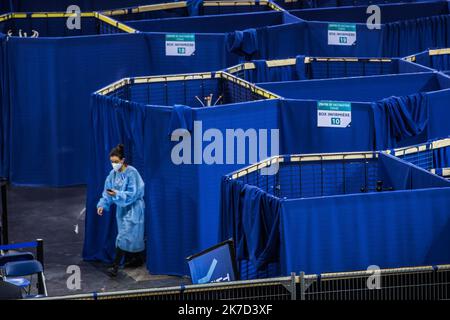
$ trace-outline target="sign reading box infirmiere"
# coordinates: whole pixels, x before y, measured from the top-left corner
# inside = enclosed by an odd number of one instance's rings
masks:
[[[166,56],[190,56],[194,54],[195,50],[195,34],[166,34],[165,45]]]
[[[356,44],[357,35],[356,28],[356,24],[338,23],[328,24],[328,45],[352,46],[352,45]]]
[[[328,101],[317,101],[317,126],[320,127],[343,128],[349,127],[351,125],[352,113],[351,109],[352,109],[350,102]]]

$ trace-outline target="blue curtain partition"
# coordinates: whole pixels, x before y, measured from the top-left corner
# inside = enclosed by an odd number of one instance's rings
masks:
[[[12,37],[1,43],[8,60],[7,68],[4,72],[8,78],[3,93],[9,88],[6,103],[2,105],[5,140],[10,135],[10,152],[4,151],[3,156],[10,159],[10,167],[2,169],[8,171],[10,180],[17,185],[36,185],[59,186],[82,184],[86,183],[86,173],[85,168],[88,138],[87,134],[89,101],[90,94],[95,90],[122,77],[130,75],[144,75],[150,72],[149,58],[146,39],[143,35],[124,35],[85,36],[61,38],[40,38],[36,39]],[[5,122],[9,113],[10,123]],[[4,146],[8,149],[7,140]],[[140,47],[144,50],[134,50]],[[31,154],[34,160],[30,161]]]
[[[225,70],[252,83],[273,82],[337,78],[366,76],[390,74],[429,72],[432,70],[423,66],[399,59],[344,59],[307,57],[303,55],[299,55],[295,58],[282,60],[254,60],[249,64],[243,66],[237,69],[233,67]]]
[[[366,12],[367,6],[298,10],[293,10],[289,13],[307,22],[308,41],[306,54],[314,56],[357,56],[400,57],[419,52],[429,48],[449,46],[450,37],[448,24],[449,14],[448,2],[444,1],[427,2],[404,4],[392,4],[380,5],[382,16],[381,24],[379,29],[368,29],[366,23],[369,16]],[[344,28],[354,33],[350,44],[329,43],[328,30],[333,27]]]
[[[363,6],[376,5],[391,3],[403,3],[401,4],[419,2],[434,1],[436,0],[311,0],[293,1],[281,0],[277,0],[273,1],[281,7],[287,10],[302,9],[322,8],[335,7]]]
[[[6,35],[0,34],[0,105],[0,177],[8,177],[9,175],[8,168],[9,170],[9,152],[10,144],[9,139],[10,117],[9,103],[8,100],[9,84],[7,68],[4,66],[8,66],[7,56],[6,51]]]
[[[450,262],[450,253],[445,247],[450,238],[450,215],[446,209],[450,193],[450,182],[394,157],[379,153],[377,158],[355,160],[291,162],[285,158],[278,173],[267,182],[255,171],[234,180],[229,176],[222,180],[221,238],[233,237],[237,246],[237,257],[241,260],[249,260],[255,267],[263,270],[268,263],[280,263],[280,275],[288,275],[292,272],[320,273],[365,270],[371,265],[377,265],[382,268],[391,268],[420,265],[444,264]],[[383,181],[383,191],[375,191],[376,181]],[[360,173],[365,171],[370,173],[365,181]],[[366,185],[364,191],[359,190],[361,185]]]
[[[156,0],[56,0],[4,0],[0,5],[0,12],[56,12],[65,12],[69,6],[76,5],[80,7],[81,11],[86,12],[97,10],[111,9],[129,6],[147,5],[148,4],[160,3],[162,1]]]
[[[9,38],[1,36],[0,54],[4,64],[0,71],[2,80],[1,131],[1,158],[0,169],[1,175],[8,176],[15,185],[54,186],[66,186],[86,183],[86,171],[85,167],[88,139],[88,110],[91,93],[112,82],[124,77],[176,73],[187,73],[200,71],[219,70],[238,62],[239,57],[226,52],[225,35],[200,34],[196,35],[196,50],[194,56],[166,56],[165,47],[165,33],[117,34],[103,34],[120,31],[93,18],[82,18],[82,30],[68,30],[65,26],[66,20],[57,18],[46,19],[36,18],[7,20],[0,23],[0,32],[6,33],[12,29],[14,36]],[[17,37],[19,29],[31,36],[33,30],[38,30],[39,38],[23,38]],[[37,154],[34,162],[29,161],[29,154]]]
[[[217,130],[226,138],[226,129],[269,129],[278,127],[277,100],[258,101],[204,108],[197,108],[194,97],[199,89],[198,83],[191,86],[186,81],[188,96],[193,98],[187,102],[194,108],[183,106],[168,107],[144,104],[143,90],[148,86],[132,88],[130,98],[135,102],[130,102],[110,96],[94,95],[92,104],[90,140],[86,233],[83,256],[87,260],[111,261],[115,236],[115,228],[114,211],[102,217],[96,215],[96,205],[101,194],[105,178],[111,168],[108,157],[109,149],[121,142],[125,144],[129,162],[139,170],[146,184],[146,194],[147,266],[151,273],[186,275],[188,270],[185,258],[190,255],[216,244],[218,240],[219,216],[220,180],[223,175],[238,168],[242,165],[237,162],[237,149],[234,149],[234,164],[208,164],[203,161],[201,164],[174,164],[170,153],[177,142],[171,141],[171,133],[174,129],[183,128],[197,139],[203,139],[199,132],[194,130],[193,121],[200,121],[203,133],[209,129]],[[178,103],[184,99],[182,86],[174,82],[169,85],[171,99],[168,103]],[[200,140],[203,151],[210,142]],[[164,95],[154,101],[164,103]],[[227,153],[224,149],[223,158],[227,158]],[[248,155],[243,163],[249,163]],[[196,142],[192,141],[192,152]],[[157,90],[157,85],[150,90]]]
[[[298,81],[266,83],[258,84],[262,87],[283,97],[288,98],[280,102],[282,106],[280,116],[282,120],[281,131],[281,149],[287,153],[336,152],[367,150],[382,150],[425,142],[430,139],[445,137],[449,135],[450,131],[446,122],[447,107],[445,102],[449,94],[448,78],[437,74],[420,73],[408,75],[393,75],[312,81]],[[319,127],[317,112],[318,101],[344,101],[351,102],[351,124],[345,128]],[[348,92],[342,88],[351,88]]]
[[[183,275],[189,273],[185,258],[231,236],[236,240],[240,269],[246,277],[265,277],[301,271],[309,273],[359,270],[373,263],[385,268],[426,264],[450,263],[450,253],[445,246],[449,239],[449,182],[424,170],[449,168],[450,154],[446,148],[432,150],[426,164],[408,157],[401,160],[375,151],[410,146],[449,136],[450,62],[446,48],[450,46],[450,9],[448,1],[332,0],[276,1],[287,10],[278,11],[260,2],[243,5],[204,6],[202,0],[190,0],[178,8],[136,12],[136,6],[154,4],[155,0],[8,0],[0,2],[0,12],[66,11],[68,5],[79,5],[84,12],[124,8],[123,14],[111,16],[138,31],[132,34],[94,17],[83,17],[81,29],[68,30],[65,18],[26,16],[0,17],[0,174],[16,185],[60,187],[87,183],[86,228],[83,259],[109,262],[113,259],[116,227],[113,210],[100,217],[95,212],[106,176],[111,169],[108,155],[111,148],[122,142],[126,147],[127,161],[139,170],[146,184],[146,206],[147,268],[152,273]],[[274,146],[270,129],[279,133],[279,154],[294,154],[369,151],[371,156],[362,160],[296,163],[287,156],[277,175],[261,177],[258,170],[239,179],[224,175],[267,157]],[[322,103],[342,104],[352,119],[347,126],[318,125]],[[251,137],[243,137],[246,154],[239,162],[237,144],[222,150],[229,130],[258,131],[257,156],[250,159]],[[183,129],[183,139],[191,138],[187,148],[192,163],[175,164],[171,153],[178,143],[170,138],[175,129]],[[192,55],[171,55],[169,38],[187,36],[195,47]],[[382,20],[379,29],[367,29],[368,4],[380,4]],[[126,84],[109,93],[93,93],[122,78]],[[211,95],[220,102],[215,107],[202,107],[200,101]],[[347,30],[350,36],[335,43],[332,30]],[[210,165],[202,156],[208,151],[216,163]],[[237,79],[226,80],[221,69],[236,75]],[[167,74],[177,74],[177,80],[162,81]],[[270,139],[265,153],[260,139]],[[378,181],[383,181],[382,192],[376,192]],[[185,75],[196,72],[208,72],[199,76]],[[138,76],[159,76],[155,77],[137,80]],[[241,67],[226,69],[244,62]]]
[[[211,2],[206,6],[203,5],[204,1],[200,0],[189,0],[184,7],[171,8],[167,6],[164,8],[160,8],[156,10],[139,10],[139,8],[135,7],[122,8],[123,12],[119,13],[115,11],[114,19],[121,21],[132,21],[156,19],[171,18],[182,17],[199,16],[222,15],[257,12],[275,11],[265,3],[255,2],[238,3],[232,2],[226,3],[222,2],[222,3]]]
[[[434,50],[428,50],[417,54],[413,56],[413,63],[417,64],[430,69],[431,70],[436,70],[448,74],[450,73],[450,52],[445,49],[436,49]]]
[[[126,21],[128,25],[140,31],[152,34],[158,33],[162,35],[181,32],[194,34],[198,37],[207,35],[218,42],[223,41],[226,50],[241,60],[248,60],[253,58],[274,59],[295,55],[306,51],[306,42],[303,38],[299,38],[298,34],[304,33],[306,29],[306,22],[300,22],[294,17],[284,12],[264,12],[229,14],[210,16],[184,17],[148,20],[142,20]],[[291,41],[294,37],[297,41]]]
[[[170,133],[180,127],[195,135],[194,121],[201,121],[202,133],[210,129],[218,131],[225,137],[227,129],[278,129],[280,140],[279,152],[283,154],[370,150],[376,150],[383,142],[401,145],[406,141],[428,140],[427,133],[438,130],[431,125],[438,122],[438,117],[431,121],[435,107],[441,115],[445,108],[443,101],[447,77],[431,73],[410,74],[315,81],[295,81],[280,83],[265,83],[261,86],[286,95],[295,93],[294,99],[248,101],[252,96],[232,88],[225,89],[223,82],[209,78],[150,83],[132,84],[116,90],[107,96],[97,94],[93,96],[90,124],[90,139],[86,235],[83,257],[87,260],[110,261],[112,257],[115,231],[113,212],[105,218],[96,216],[95,207],[102,190],[105,177],[110,170],[108,151],[120,141],[127,146],[127,158],[143,175],[146,184],[147,252],[148,256],[147,267],[151,272],[167,274],[185,274],[188,269],[183,258],[211,246],[219,240],[219,209],[220,182],[222,176],[242,166],[218,163],[211,165],[204,163],[175,165],[171,157],[171,152],[176,143],[170,140]],[[321,86],[324,97],[340,100],[341,95],[356,101],[351,101],[352,123],[348,128],[334,128],[318,127],[316,90],[322,81],[328,81],[328,86]],[[210,108],[202,108],[195,96],[201,96],[211,92],[214,97],[224,94],[223,105]],[[248,193],[253,200],[251,209],[263,211],[277,201],[266,201],[257,190],[249,188]],[[379,105],[375,109],[371,102],[356,102],[368,89],[379,88],[367,96]],[[380,143],[378,130],[395,132]],[[269,255],[273,248],[258,248],[252,254],[256,256],[263,253]],[[346,169],[356,180],[364,176],[361,172]],[[272,271],[264,273],[274,275],[281,267],[271,260],[267,263],[275,265]],[[259,262],[255,261],[245,267],[258,271]],[[346,189],[359,191],[359,186],[347,185]],[[201,151],[208,145],[208,141],[200,141]],[[247,221],[249,229],[255,218],[251,216]],[[336,195],[336,189],[330,189],[327,194]],[[344,87],[353,88],[348,92],[342,92]],[[406,181],[399,178],[385,181]],[[273,237],[268,230],[267,238]],[[379,118],[380,125],[373,121]],[[250,159],[246,158],[245,163],[250,163]],[[419,108],[426,103],[427,108]]]

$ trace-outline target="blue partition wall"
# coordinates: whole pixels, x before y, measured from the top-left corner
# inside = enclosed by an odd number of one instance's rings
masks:
[[[2,135],[0,173],[9,178],[12,183],[19,185],[27,185],[66,186],[86,183],[86,171],[84,165],[86,160],[89,98],[92,92],[122,77],[131,76],[217,70],[238,63],[239,56],[227,53],[224,35],[196,34],[196,54],[188,57],[166,56],[165,47],[166,35],[162,33],[149,33],[110,35],[105,33],[123,32],[94,18],[82,18],[82,28],[78,30],[70,30],[65,27],[66,18],[29,18],[0,21],[0,32],[6,33],[11,29],[13,36],[9,38],[2,36],[1,55],[5,62],[2,70],[2,107],[1,124]],[[18,38],[19,29],[31,36],[33,30],[39,31],[39,38]],[[37,153],[36,161],[30,162],[29,155]]]
[[[377,5],[391,3],[410,3],[419,2],[436,1],[434,0],[292,0],[276,0],[275,2],[281,7],[287,10],[300,9],[322,8],[333,7],[361,6]]]
[[[170,133],[179,127],[195,135],[194,121],[200,121],[202,134],[209,129],[219,131],[225,138],[227,129],[279,129],[280,142],[279,153],[295,152],[299,153],[374,150],[378,144],[395,145],[418,140],[426,141],[435,124],[442,123],[445,128],[446,117],[438,118],[432,111],[436,109],[438,115],[444,112],[446,103],[432,101],[437,97],[442,98],[449,94],[447,77],[433,73],[420,73],[323,80],[294,81],[279,83],[264,83],[260,86],[285,96],[289,99],[250,101],[261,98],[247,90],[237,90],[236,83],[217,80],[215,73],[203,75],[177,75],[172,77],[155,77],[131,79],[132,83],[118,84],[119,88],[107,93],[94,95],[91,123],[90,171],[88,184],[87,223],[84,259],[109,261],[113,253],[115,227],[112,218],[97,217],[95,207],[102,190],[104,180],[110,169],[108,150],[121,141],[128,147],[127,159],[143,173],[146,186],[148,253],[147,267],[152,272],[170,274],[183,274],[187,271],[184,257],[204,249],[218,241],[219,219],[219,182],[222,176],[243,164],[200,163],[175,165],[171,157],[172,151],[176,143],[170,141]],[[351,103],[352,119],[351,126],[346,128],[331,128],[319,127],[317,121],[318,94],[327,99],[340,101],[344,97]],[[196,97],[204,97],[210,93],[215,97],[223,95],[221,106],[202,108]],[[243,266],[249,270],[255,270],[253,265],[243,261]],[[202,151],[209,145],[208,141],[199,141]],[[275,264],[273,272],[265,271],[265,275],[272,275],[280,269]],[[192,158],[196,147],[194,142],[190,145]],[[360,189],[348,186],[347,191]],[[361,172],[356,172],[355,177],[361,178]],[[225,160],[228,151],[222,153]],[[246,153],[251,149],[246,144]],[[351,88],[348,92],[341,88]],[[257,158],[267,158],[268,154]]]
[[[180,17],[217,15],[247,13],[253,12],[274,11],[279,8],[274,8],[272,4],[267,1],[246,2],[238,1],[231,1],[223,2],[210,1],[205,4],[205,2],[200,0],[195,0],[191,1],[186,1],[186,4],[169,2],[165,3],[162,9],[161,5],[155,6],[150,6],[130,7],[104,11],[104,14],[114,17],[116,20],[125,22],[130,21],[156,19]]]
[[[431,70],[436,70],[444,73],[448,75],[450,74],[450,50],[447,48],[443,48],[441,49],[437,49],[427,50],[423,52],[413,55],[406,57],[404,61],[409,61],[416,64]]]
[[[223,47],[237,58],[236,63],[240,60],[248,60],[253,58],[274,59],[290,56],[294,56],[305,51],[306,40],[297,36],[305,32],[306,24],[284,12],[268,12],[242,13],[230,15],[187,17],[146,20],[126,21],[128,25],[142,32],[153,34],[158,33],[162,35],[173,33],[177,33],[181,30],[185,33],[191,33],[197,36],[209,35],[209,37],[223,41]]]
[[[157,0],[4,0],[0,5],[0,9],[4,12],[51,12],[58,11],[56,12],[66,11],[69,6],[74,5],[79,6],[82,11],[85,12],[97,10],[112,9],[127,6],[136,6],[161,2]]]
[[[111,261],[114,251],[115,222],[111,213],[99,218],[96,213],[96,205],[101,195],[105,177],[110,170],[109,149],[122,141],[127,147],[127,159],[142,173],[146,186],[147,267],[151,273],[184,275],[188,272],[186,257],[216,244],[218,240],[219,216],[220,180],[223,175],[242,166],[238,159],[237,146],[233,150],[234,160],[229,164],[224,160],[231,155],[223,149],[223,163],[208,164],[202,157],[212,138],[203,135],[210,129],[226,138],[226,130],[269,129],[278,129],[278,107],[277,100],[248,101],[256,98],[246,94],[237,94],[235,89],[223,89],[226,83],[205,79],[159,83],[132,85],[107,96],[97,94],[93,98],[91,121],[88,192],[86,223],[86,235],[83,257],[87,260]],[[173,130],[183,128],[192,135],[191,163],[176,164],[172,158],[172,150],[178,141],[170,141]],[[194,96],[211,92],[216,97],[222,92],[224,105],[202,109]],[[195,150],[200,150],[199,162],[195,162]],[[243,163],[251,163],[248,154]],[[201,130],[194,125],[194,121],[201,124]],[[192,107],[180,106],[180,102]],[[167,104],[166,108],[156,104]],[[220,153],[220,145],[216,152]],[[149,96],[148,91],[154,92]]]
[[[231,231],[237,242],[241,268],[248,277],[266,277],[295,271],[318,272],[355,270],[371,263],[392,267],[423,263],[448,263],[449,254],[441,243],[448,242],[447,182],[394,158],[372,152],[389,149],[394,156],[399,148],[450,136],[448,103],[450,96],[448,49],[436,49],[450,46],[450,9],[448,1],[324,0],[277,1],[285,10],[279,10],[272,2],[258,1],[244,5],[190,1],[155,6],[135,7],[152,4],[155,0],[61,0],[9,0],[0,4],[0,11],[65,11],[68,5],[80,5],[83,11],[106,10],[101,14],[83,14],[81,30],[68,30],[65,17],[46,17],[29,14],[0,16],[0,174],[16,185],[51,186],[56,187],[88,183],[84,259],[109,261],[113,258],[116,227],[113,211],[102,217],[97,216],[95,208],[110,168],[108,153],[118,142],[126,145],[127,161],[138,169],[146,183],[147,268],[154,273],[183,275],[188,273],[185,257],[215,244]],[[312,161],[299,167],[285,165],[275,177],[251,180],[222,178],[225,174],[267,157],[268,153],[258,153],[255,159],[237,160],[237,147],[233,146],[232,163],[206,163],[202,155],[208,151],[217,159],[226,159],[231,150],[215,150],[230,129],[279,130],[279,154],[370,151],[371,157],[344,163],[336,161],[324,168],[324,161]],[[339,104],[351,112],[351,123],[345,127],[319,125],[319,104]],[[425,159],[403,158],[443,176],[450,165],[448,148],[432,149]],[[182,128],[185,137],[195,135],[188,149],[198,164],[175,164],[171,153],[178,142],[171,140],[171,132]],[[188,35],[196,47],[192,55],[172,55],[167,52],[169,38]],[[352,45],[328,44],[329,28],[356,29],[356,42]],[[381,29],[367,29],[367,7],[370,3],[381,6]],[[209,94],[218,99],[218,106],[202,108],[201,103]],[[386,182],[387,192],[374,192],[378,178]],[[253,149],[248,137],[243,137],[246,153]],[[318,185],[317,177],[325,178],[326,185]],[[104,91],[99,89],[123,78]],[[343,182],[342,170],[350,182]],[[32,38],[33,31],[38,31],[38,37]],[[200,159],[193,156],[200,149]]]
[[[418,166],[433,173],[448,179],[450,178],[450,138],[444,138],[430,141],[426,143],[422,144],[389,150],[387,152],[408,162]]]
[[[448,78],[434,73],[416,73],[418,74],[392,75],[338,79],[298,81],[271,83],[259,83],[260,86],[287,99],[281,102],[281,148],[285,153],[335,152],[365,150],[381,150],[425,142],[430,139],[445,137],[450,133],[444,115],[448,113],[446,101],[450,95]],[[351,112],[351,123],[347,128],[319,127],[317,118],[318,106],[318,101],[331,101],[350,102]]]
[[[230,175],[222,180],[222,238],[232,237],[236,240],[238,259],[250,261],[257,269],[264,269],[270,263],[280,263],[281,275],[288,275],[292,272],[319,273],[364,270],[373,264],[383,268],[392,268],[416,265],[427,265],[444,264],[450,262],[450,252],[444,248],[449,238],[450,216],[447,210],[450,182],[412,165],[385,154],[329,155],[324,155],[283,157],[278,173],[269,177],[260,176],[260,171],[249,168]],[[384,182],[378,190],[378,181]]]
[[[444,1],[403,4],[392,4],[380,5],[381,11],[381,24],[379,29],[369,29],[366,24],[370,14],[366,14],[367,6],[298,10],[291,10],[291,14],[303,20],[308,21],[308,54],[315,56],[367,56],[400,57],[427,49],[431,47],[446,47],[449,43],[448,23],[449,15],[448,2]],[[328,44],[328,29],[337,25],[344,26],[356,32],[355,42],[350,45]]]
[[[4,157],[10,159],[10,168],[3,168],[3,172],[9,172],[10,179],[14,184],[60,186],[86,183],[85,163],[86,159],[89,97],[92,91],[124,76],[148,74],[150,70],[148,50],[135,50],[135,48],[146,48],[148,44],[143,35],[120,34],[114,35],[99,35],[95,20],[81,22],[87,28],[75,31],[84,35],[64,37],[65,28],[60,28],[56,25],[62,21],[33,22],[32,28],[40,27],[40,22],[46,28],[38,29],[42,38],[3,38],[2,44],[4,57],[7,61],[3,76],[7,79],[4,83],[2,113],[6,118],[10,114],[10,123],[4,123],[4,139],[12,142],[9,147],[7,141],[4,149],[10,147],[9,153],[5,150]],[[20,20],[13,25],[19,28],[25,21]],[[30,155],[34,156],[34,161],[30,162]],[[7,161],[1,165],[7,166]]]
[[[278,60],[255,60],[226,69],[226,71],[248,81],[253,83],[270,82],[276,82],[298,80],[307,80],[336,78],[393,74],[427,72],[431,72],[432,70],[423,66],[399,59],[359,58],[329,58],[307,57],[303,55],[299,55],[295,58]]]

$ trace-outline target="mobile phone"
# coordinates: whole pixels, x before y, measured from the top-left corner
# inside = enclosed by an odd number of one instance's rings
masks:
[[[111,189],[107,189],[108,192],[115,192]]]

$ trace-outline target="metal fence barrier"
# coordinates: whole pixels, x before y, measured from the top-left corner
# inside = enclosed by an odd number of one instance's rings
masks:
[[[443,266],[424,267],[380,270],[376,271],[352,272],[348,273],[305,276],[300,276],[300,281],[299,292],[303,300],[445,300],[449,299],[450,275],[450,265]]]
[[[450,265],[392,269],[373,269],[368,271],[326,274],[317,275],[293,274],[289,277],[218,283],[199,285],[191,285],[166,288],[148,289],[106,293],[96,293],[38,299],[41,300],[170,300],[178,301],[213,300],[304,300],[308,301],[321,300],[449,300],[450,282]]]

